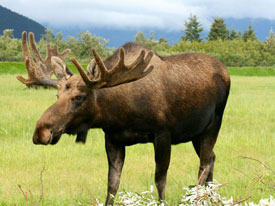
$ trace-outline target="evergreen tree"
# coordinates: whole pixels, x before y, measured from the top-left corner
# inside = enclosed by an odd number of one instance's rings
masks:
[[[135,41],[141,44],[145,44],[147,40],[145,34],[144,33],[140,31],[140,32],[137,33],[135,37]]]
[[[10,38],[10,39],[14,38],[14,34],[13,36],[14,30],[12,29],[5,29],[3,32],[3,37],[6,38]]]
[[[58,41],[62,41],[63,39],[63,34],[60,32],[59,32],[55,35],[55,39]]]
[[[46,29],[45,32],[45,34],[41,34],[41,38],[44,40],[46,41],[44,42],[51,43],[52,43],[54,39],[52,32],[50,29]]]
[[[234,29],[233,27],[229,32],[229,37],[228,38],[229,40],[233,40],[238,38],[238,34]]]
[[[238,31],[237,38],[238,40],[242,40],[243,38],[243,37],[240,31]]]
[[[246,41],[250,40],[254,41],[258,40],[254,31],[251,24],[249,24],[249,26],[248,30],[245,31],[243,36],[243,40]]]
[[[220,18],[214,18],[214,21],[212,25],[211,24],[211,28],[207,38],[209,40],[215,40],[220,39],[224,40],[229,39],[229,32],[226,27],[226,25],[224,21],[224,19]]]
[[[264,41],[264,46],[265,50],[272,54],[275,54],[275,33],[274,35],[273,30],[271,27],[269,37],[267,37],[265,43]]]
[[[149,35],[149,40],[154,41],[155,41],[155,38],[156,32],[152,30]]]
[[[168,40],[163,37],[160,37],[159,39],[159,43],[167,43],[168,45]]]
[[[198,19],[196,15],[194,15],[190,14],[192,15],[188,18],[189,20],[190,21],[185,21],[185,27],[187,27],[183,31],[185,34],[185,36],[181,36],[182,40],[191,41],[191,42],[196,41],[200,42],[201,41],[202,41],[200,33],[203,31],[202,25],[198,22]]]

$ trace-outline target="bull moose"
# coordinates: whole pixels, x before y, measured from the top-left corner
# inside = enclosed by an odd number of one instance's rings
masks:
[[[155,154],[155,182],[160,200],[164,200],[167,172],[169,166],[171,150],[171,145],[192,141],[194,148],[200,160],[199,175],[201,184],[212,180],[215,158],[213,150],[221,125],[223,115],[230,89],[230,79],[229,74],[225,66],[214,58],[204,54],[189,53],[163,57],[158,55],[146,47],[135,43],[126,43],[110,57],[103,61],[93,49],[94,61],[89,64],[86,73],[76,59],[71,59],[81,75],[72,75],[69,79],[60,82],[58,88],[58,101],[48,108],[37,123],[33,137],[34,144],[56,144],[63,133],[74,134],[86,131],[91,128],[102,128],[105,134],[105,145],[109,167],[106,205],[113,205],[111,196],[116,194],[118,189],[125,156],[125,147],[139,143],[153,143]]]

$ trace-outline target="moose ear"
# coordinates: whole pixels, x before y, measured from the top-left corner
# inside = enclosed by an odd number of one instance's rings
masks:
[[[92,79],[96,79],[99,78],[100,72],[99,68],[96,63],[95,60],[93,60],[88,64],[87,68],[87,72],[88,76]]]

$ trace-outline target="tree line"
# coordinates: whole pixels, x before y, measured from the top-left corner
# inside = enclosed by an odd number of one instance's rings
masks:
[[[72,49],[69,57],[73,56],[80,60],[83,63],[88,63],[93,56],[91,49],[95,48],[98,53],[104,58],[108,57],[113,53],[115,49],[107,47],[108,41],[104,38],[93,35],[89,32],[80,32],[75,39],[75,37],[71,36],[66,40],[63,39],[63,35],[60,32],[53,36],[52,31],[47,29],[38,42],[36,42],[39,51],[42,57],[46,57],[46,44],[54,45],[58,45],[59,51],[63,51],[68,48]],[[17,39],[13,37],[13,29],[6,29],[0,37],[0,61],[23,61],[22,44],[21,39]]]
[[[171,46],[168,44],[168,40],[161,38],[157,40],[154,39],[154,32],[151,33],[149,38],[147,40],[144,33],[140,32],[136,35],[136,41],[148,46],[159,54],[164,56],[187,52],[192,52],[205,53],[215,57],[228,66],[234,66],[238,67],[249,66],[275,66],[275,36],[271,27],[269,36],[267,37],[265,41],[259,41],[250,23],[247,30],[242,33],[233,29],[229,30],[222,18],[214,18],[214,19],[207,37],[204,41],[201,35],[203,28],[197,17],[191,14],[187,21],[185,21],[185,28],[179,41]]]
[[[203,28],[197,17],[191,14],[187,21],[185,21],[185,28],[180,40],[172,45],[169,44],[167,39],[161,37],[159,40],[155,39],[155,32],[151,31],[149,38],[142,32],[138,32],[135,37],[135,41],[149,47],[160,55],[164,56],[187,52],[194,52],[205,53],[215,57],[228,66],[275,66],[275,36],[272,29],[270,30],[270,34],[265,41],[259,41],[251,25],[248,28],[243,34],[239,31],[232,30],[227,29],[225,22],[222,18],[215,18],[211,26],[210,31],[205,40],[202,39],[201,34]],[[100,55],[105,58],[111,55],[116,49],[108,47],[108,41],[102,37],[97,36],[88,32],[81,32],[75,37],[70,37],[66,40],[63,39],[62,33],[58,33],[54,36],[50,30],[45,30],[45,33],[37,44],[37,46],[41,54],[45,56],[46,52],[46,44],[57,44],[61,52],[62,51],[69,47],[72,51],[70,55],[75,57],[83,63],[88,63],[93,56],[90,48],[95,48]],[[13,38],[13,30],[8,29],[3,31],[3,35],[0,38],[0,61],[23,61],[23,57],[20,39]]]

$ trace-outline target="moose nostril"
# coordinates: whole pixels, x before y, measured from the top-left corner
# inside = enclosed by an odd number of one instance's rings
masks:
[[[38,144],[38,141],[34,138],[33,137],[33,142],[34,144]]]

